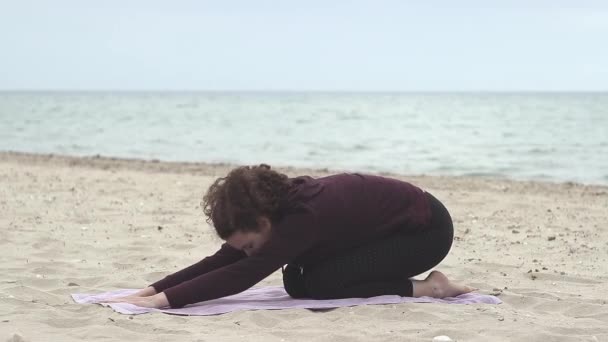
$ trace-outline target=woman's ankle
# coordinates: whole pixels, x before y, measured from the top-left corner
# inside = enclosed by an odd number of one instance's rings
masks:
[[[424,296],[433,297],[433,288],[431,283],[428,279],[423,280],[419,280],[411,279],[413,292],[413,297],[422,297]]]

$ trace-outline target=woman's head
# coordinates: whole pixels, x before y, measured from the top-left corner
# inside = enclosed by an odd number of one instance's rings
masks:
[[[248,166],[238,167],[229,172],[227,176],[219,178],[211,185],[203,198],[202,204],[204,212],[208,217],[207,221],[213,225],[221,239],[227,240],[236,233],[241,237],[269,230],[272,224],[281,218],[281,205],[290,188],[288,177],[271,169],[266,163],[258,166]]]

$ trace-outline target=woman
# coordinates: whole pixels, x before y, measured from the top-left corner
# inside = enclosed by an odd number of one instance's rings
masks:
[[[344,173],[315,179],[308,176],[289,178],[263,164],[258,166],[234,168],[226,177],[219,178],[211,185],[203,199],[203,209],[220,237],[226,241],[216,253],[143,289],[134,295],[113,300],[148,307],[182,307],[189,304],[236,294],[249,288],[282,267],[285,290],[291,297],[325,299],[386,295],[448,297],[470,292],[472,288],[451,282],[442,272],[434,271],[424,280],[410,279],[434,267],[447,255],[453,241],[453,228],[450,216],[445,207],[432,195],[409,183],[390,178],[354,173]]]

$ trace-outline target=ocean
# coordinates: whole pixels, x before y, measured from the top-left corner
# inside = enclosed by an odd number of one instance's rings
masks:
[[[271,165],[322,168],[368,172],[392,172],[401,174],[466,175],[561,182],[568,181],[590,184],[608,184],[608,93],[351,93],[293,92],[0,92],[0,150],[85,156],[97,155],[173,161],[218,162],[241,164],[267,163]]]

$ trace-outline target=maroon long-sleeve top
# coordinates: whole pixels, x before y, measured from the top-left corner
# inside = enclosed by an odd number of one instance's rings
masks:
[[[282,218],[273,224],[270,238],[257,252],[249,256],[225,243],[216,253],[151,285],[158,292],[164,292],[171,307],[181,307],[189,304],[223,297],[239,293],[251,287],[288,263],[297,262],[302,265],[310,265],[345,250],[388,235],[399,230],[418,229],[427,225],[431,216],[429,204],[423,190],[407,182],[385,177],[354,173],[345,173],[315,179],[309,176],[291,177],[292,188],[284,203],[284,213]]]

